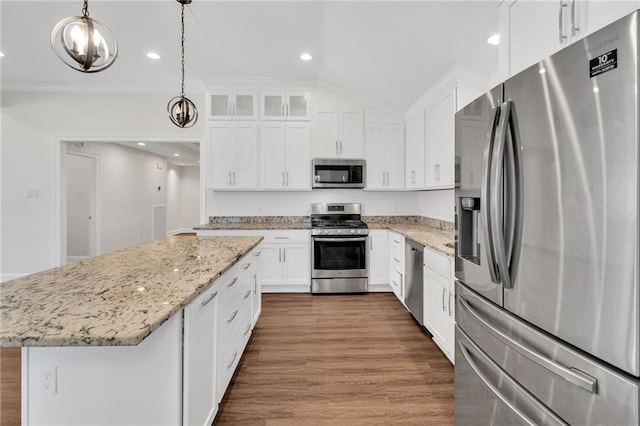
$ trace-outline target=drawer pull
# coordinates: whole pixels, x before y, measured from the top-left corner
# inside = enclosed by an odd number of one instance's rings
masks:
[[[215,292],[207,299],[207,300],[201,303],[202,308],[203,307],[210,303],[217,295],[219,293]]]
[[[227,369],[231,369],[235,361],[238,354],[238,351],[235,351],[230,362],[226,367]]]
[[[251,263],[248,263],[244,265],[243,268],[244,270],[248,269],[251,265]]]
[[[276,236],[275,239],[290,239],[290,237],[286,237]]]
[[[255,257],[259,257],[261,254],[261,252],[259,251],[254,254]]]
[[[246,300],[249,296],[251,294],[251,290],[248,290],[244,296],[243,295],[243,300]]]
[[[229,319],[227,320],[227,324],[229,324],[234,320],[238,313],[238,310],[235,310]]]
[[[248,324],[247,328],[243,334],[243,336],[246,336],[249,332],[251,328],[251,324]]]
[[[227,285],[228,288],[232,287],[237,281],[238,279],[238,277],[236,277],[228,284]]]

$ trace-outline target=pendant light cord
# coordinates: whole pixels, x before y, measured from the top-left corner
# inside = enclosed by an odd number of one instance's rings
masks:
[[[84,17],[89,17],[88,2],[88,0],[84,0],[82,12]]]
[[[182,9],[181,14],[181,96],[184,97],[184,91],[185,69],[185,61],[184,44],[185,36],[184,13],[184,3],[182,3],[181,8]]]

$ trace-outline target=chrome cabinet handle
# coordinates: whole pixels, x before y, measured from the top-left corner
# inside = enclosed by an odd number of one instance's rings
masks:
[[[257,276],[255,273],[253,276],[253,294],[255,295],[257,292]]]
[[[230,369],[233,365],[238,354],[238,351],[235,351],[230,362],[226,367],[228,369]]]
[[[385,172],[382,172],[383,182],[382,180],[382,185],[385,186],[385,179],[386,175],[385,177]]]
[[[564,9],[564,8],[568,6],[564,3],[564,0],[559,0],[558,21],[559,43],[560,44],[564,44],[567,38],[563,31]]]
[[[251,290],[248,290],[242,298],[244,300],[246,300],[249,296],[251,294]]]
[[[229,177],[229,186],[232,186],[232,177],[231,172],[228,173]]]
[[[290,239],[290,237],[282,236],[276,236],[275,239]]]
[[[255,257],[259,257],[261,254],[261,252],[259,251],[254,254]]]
[[[246,336],[249,332],[251,328],[251,324],[248,324],[247,328],[243,334],[243,336]]]
[[[577,1],[573,0],[571,2],[571,33],[573,37],[577,36],[580,30],[580,29],[576,24],[576,2]]]
[[[238,313],[238,310],[235,310],[229,319],[226,320],[227,324],[229,324],[234,320]]]
[[[472,359],[467,344],[462,341],[458,341],[458,345],[465,359],[469,365],[489,390],[515,413],[526,423],[532,425],[538,424],[516,407],[514,403],[507,398],[500,390],[497,386],[493,385]],[[569,425],[565,422],[543,404],[538,401],[530,392],[516,381],[505,373],[502,377],[510,384],[518,390],[520,394],[524,395],[542,411],[559,425]],[[474,347],[477,356],[482,357],[494,370],[501,371],[503,370],[492,360],[481,352],[480,348]]]
[[[445,311],[446,311],[445,304],[445,290],[443,286],[442,291],[442,310]]]
[[[244,265],[243,268],[244,270],[248,269],[251,265],[251,263],[248,263]]]
[[[288,103],[286,106],[286,116],[289,116],[290,114],[290,107]]]
[[[339,155],[338,141],[336,139],[336,155]]]
[[[227,288],[230,288],[231,287],[237,282],[238,278],[239,277],[235,277],[228,285],[227,283]]]
[[[236,173],[234,170],[232,173],[233,180],[233,184],[235,187],[236,181]]]
[[[510,348],[542,367],[569,382],[591,393],[597,393],[597,379],[590,376],[574,368],[569,368],[550,359],[529,348],[497,328],[481,317],[465,299],[459,295],[458,298],[461,306],[480,324],[495,337]]]
[[[282,175],[282,185],[284,188],[285,184],[285,173],[283,170]]]
[[[201,302],[201,306],[203,307],[210,303],[217,295],[219,293],[215,292],[205,301]]]
[[[340,155],[344,154],[343,153],[343,141],[340,141]]]
[[[450,291],[449,293],[448,304],[448,311],[450,318],[452,315],[452,300],[453,292]]]
[[[286,263],[286,248],[281,249],[283,250],[283,263]]]
[[[288,188],[289,184],[289,174],[290,173],[286,172],[286,185]]]
[[[282,261],[282,250],[281,248],[277,249],[279,250],[279,263],[283,262]]]

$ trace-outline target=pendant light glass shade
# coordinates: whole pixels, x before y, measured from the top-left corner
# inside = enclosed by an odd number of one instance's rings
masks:
[[[198,116],[198,112],[194,103],[184,95],[184,78],[185,74],[184,67],[185,63],[184,44],[185,39],[184,10],[185,4],[190,4],[192,0],[177,0],[181,5],[181,90],[180,95],[175,97],[170,100],[167,106],[167,111],[172,122],[177,126],[183,128],[187,128],[191,127],[196,123]]]
[[[83,16],[68,17],[60,21],[54,28],[51,35],[51,46],[58,57],[66,64],[72,68],[82,72],[89,73],[99,72],[111,66],[117,57],[118,49],[117,42],[114,35],[107,26],[89,17],[87,1],[85,0],[83,10]]]

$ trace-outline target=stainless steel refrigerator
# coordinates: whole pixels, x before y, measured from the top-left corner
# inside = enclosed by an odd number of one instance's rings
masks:
[[[517,74],[456,113],[456,271],[455,418],[458,425],[570,424],[635,425],[640,423],[640,365],[639,170],[640,115],[638,88],[640,68],[638,20],[638,11],[577,42]]]

